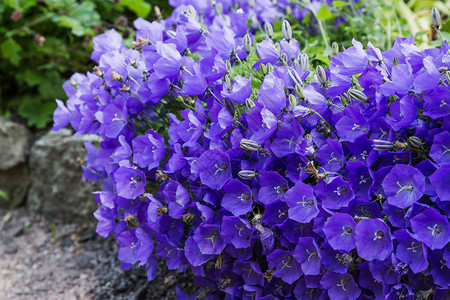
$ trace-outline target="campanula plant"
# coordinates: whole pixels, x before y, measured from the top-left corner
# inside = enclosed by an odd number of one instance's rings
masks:
[[[444,299],[449,292],[450,270],[449,178],[446,174],[449,164],[450,96],[449,43],[444,40],[439,48],[420,51],[412,38],[398,38],[390,49],[382,51],[370,43],[365,47],[355,39],[352,46],[333,56],[328,66],[311,67],[307,53],[302,52],[301,43],[293,38],[290,22],[282,22],[281,38],[275,40],[273,28],[265,24],[265,38],[258,42],[251,31],[245,34],[230,23],[215,24],[204,19],[209,15],[190,6],[180,5],[167,23],[136,20],[137,38],[130,49],[124,46],[120,36],[113,30],[95,38],[93,58],[98,64],[91,73],[75,75],[63,86],[69,98],[66,103],[59,101],[54,116],[54,130],[71,124],[78,134],[98,134],[103,140],[98,149],[87,143],[88,154],[83,166],[85,179],[99,182],[101,190],[95,193],[99,208],[94,214],[98,221],[97,231],[103,238],[113,233],[120,245],[118,256],[125,270],[137,265],[145,267],[149,281],[155,278],[157,257],[165,261],[168,268],[192,273],[201,289],[194,299],[359,299],[411,299],[416,295],[433,295],[434,299]]]

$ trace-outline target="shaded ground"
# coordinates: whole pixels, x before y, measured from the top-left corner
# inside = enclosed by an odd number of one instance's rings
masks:
[[[176,299],[176,284],[189,291],[196,289],[187,275],[174,273],[166,270],[162,266],[158,271],[156,279],[150,283],[147,282],[145,273],[138,269],[129,271],[120,270],[120,263],[116,256],[118,248],[117,243],[111,238],[104,240],[94,233],[94,225],[64,224],[21,209],[11,211],[0,209],[0,299],[50,299],[132,299],[136,300],[147,299]],[[176,277],[176,283],[169,286],[164,285],[164,279],[172,275]]]

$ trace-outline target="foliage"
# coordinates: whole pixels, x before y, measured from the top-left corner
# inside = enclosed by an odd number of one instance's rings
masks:
[[[54,98],[63,98],[64,94],[61,85],[71,73],[83,71],[92,66],[89,54],[92,50],[92,37],[111,28],[115,28],[126,36],[132,37],[134,31],[129,22],[137,17],[150,17],[151,11],[151,5],[144,1],[111,1],[89,0],[85,1],[67,0],[0,0],[0,11],[0,114],[6,115],[17,114],[27,121],[28,126],[38,128],[45,128],[51,120],[52,113],[56,107],[54,102]],[[155,4],[163,4],[163,11],[168,7],[161,1]]]

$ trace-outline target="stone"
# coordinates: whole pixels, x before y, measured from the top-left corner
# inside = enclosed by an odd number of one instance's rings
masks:
[[[27,157],[28,149],[32,136],[28,129],[23,125],[9,120],[2,117],[0,117],[0,170],[7,170],[12,168],[22,163],[25,163]]]
[[[84,148],[84,143],[88,141],[95,145],[99,144],[100,140],[99,136],[87,135],[79,137],[73,136],[71,130],[67,129],[61,129],[60,131],[47,133],[36,141],[31,148],[29,161],[30,179],[31,183],[27,199],[27,206],[30,210],[39,211],[47,215],[63,219],[67,222],[77,222],[94,221],[93,213],[97,207],[97,204],[92,193],[95,190],[93,186],[89,185],[81,180],[82,176],[82,170],[77,158],[84,158],[86,152]]]
[[[27,166],[25,163],[22,163],[6,171],[0,170],[0,207],[4,208],[8,208],[17,207],[25,202],[27,193],[30,182]]]
[[[0,117],[0,207],[8,208],[9,207],[16,207],[24,202],[30,182],[26,163],[32,138],[30,131],[22,124]]]

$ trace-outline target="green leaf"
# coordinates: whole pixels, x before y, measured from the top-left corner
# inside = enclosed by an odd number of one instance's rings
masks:
[[[21,76],[29,86],[35,86],[39,84],[42,80],[42,76],[39,73],[32,69],[26,69],[22,76]]]
[[[22,11],[25,11],[30,8],[36,5],[36,0],[6,0],[6,4],[12,8],[14,9],[18,9]],[[1,0],[0,2],[2,2]]]
[[[348,2],[344,1],[333,1],[332,4],[333,7],[346,6],[350,5],[349,4]]]
[[[20,53],[22,49],[20,45],[16,43],[13,39],[8,39],[0,45],[0,51],[2,54],[3,58],[5,58],[9,60],[14,66],[18,66],[21,60],[21,57],[19,53]]]
[[[317,19],[320,21],[324,21],[333,18],[333,15],[326,4],[323,4],[317,13]]]
[[[0,197],[6,200],[9,200],[9,198],[7,194],[7,193],[0,189]],[[4,220],[2,220],[6,223],[8,221],[5,222],[5,217]]]
[[[51,121],[54,109],[56,108],[56,104],[53,102],[44,102],[41,98],[34,96],[30,95],[26,95],[20,98],[21,103],[18,109],[19,115],[27,120],[27,125],[31,127],[35,126],[36,128],[41,129],[45,128]]]
[[[119,5],[127,7],[127,8],[136,13],[137,16],[140,17],[146,18],[150,12],[151,10],[151,5],[142,0],[122,0]]]

